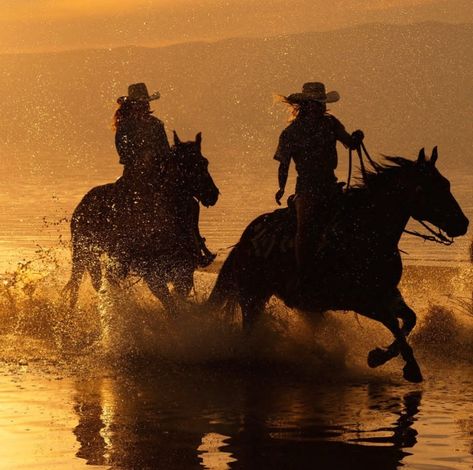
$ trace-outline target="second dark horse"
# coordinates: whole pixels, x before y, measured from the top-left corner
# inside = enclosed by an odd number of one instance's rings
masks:
[[[102,256],[107,255],[109,261],[106,265],[105,275],[112,280],[125,277],[129,273],[136,274],[144,279],[152,292],[158,297],[168,311],[175,310],[175,302],[167,284],[171,282],[179,295],[187,296],[193,285],[193,274],[197,266],[195,244],[188,226],[193,223],[190,214],[191,205],[200,202],[206,207],[215,205],[219,192],[208,170],[208,160],[201,154],[201,134],[198,133],[195,141],[181,142],[175,133],[171,159],[164,162],[158,176],[151,172],[149,177],[140,178],[130,183],[121,178],[117,182],[96,187],[87,193],[74,211],[71,222],[72,248],[72,275],[65,289],[69,291],[71,307],[76,304],[82,278],[85,272],[89,272],[94,288],[98,291],[102,284]]]
[[[318,262],[309,285],[301,286],[300,290],[294,289],[294,279],[297,273],[293,244],[295,229],[295,217],[289,208],[260,216],[249,225],[223,265],[208,302],[211,308],[221,308],[226,305],[240,304],[244,329],[249,330],[263,311],[266,303],[272,295],[279,296],[288,306],[314,313],[329,310],[350,310],[380,322],[391,331],[396,340],[385,350],[377,348],[369,353],[368,362],[371,367],[380,366],[400,353],[406,363],[403,370],[405,379],[414,382],[422,381],[422,374],[406,338],[416,324],[416,314],[405,302],[397,288],[402,272],[402,263],[397,244],[410,217],[432,223],[452,237],[465,235],[469,222],[451,193],[449,181],[440,174],[435,165],[438,156],[436,147],[428,161],[422,148],[416,163],[401,157],[387,157],[389,163],[378,166],[378,172],[367,175],[365,186],[349,190],[341,200],[339,212],[327,230],[325,246],[317,256]],[[401,327],[397,318],[402,320]]]

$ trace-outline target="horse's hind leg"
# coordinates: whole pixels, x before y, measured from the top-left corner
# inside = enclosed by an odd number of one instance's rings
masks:
[[[86,254],[82,251],[80,247],[73,243],[71,277],[66,285],[63,290],[63,292],[68,292],[69,298],[69,305],[72,310],[77,303],[78,299],[79,292],[80,286],[84,273],[86,269]]]
[[[151,291],[161,302],[166,311],[170,313],[176,313],[176,305],[172,296],[165,281],[159,275],[155,274],[151,274],[144,277],[145,280],[148,286]]]
[[[72,262],[72,270],[70,279],[63,290],[69,292],[69,303],[71,308],[74,308],[78,300],[80,285],[85,271],[88,271],[91,277],[92,284],[97,293],[100,289],[102,284],[102,274],[99,254],[89,249],[84,249],[77,247],[73,247]]]
[[[176,273],[172,282],[174,288],[178,295],[185,299],[188,297],[191,291],[194,286],[194,271],[192,267],[188,269],[183,269]]]
[[[102,286],[102,271],[101,264],[99,256],[92,254],[87,267],[91,278],[91,282],[93,287],[98,293]]]
[[[268,300],[268,297],[259,295],[254,295],[250,296],[240,295],[239,303],[241,307],[242,315],[242,322],[243,330],[247,335],[253,330],[256,323],[264,311],[265,306]]]

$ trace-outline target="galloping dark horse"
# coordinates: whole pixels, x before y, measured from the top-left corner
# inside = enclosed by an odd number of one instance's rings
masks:
[[[441,175],[435,166],[438,151],[435,147],[430,160],[426,159],[423,148],[415,162],[399,157],[387,157],[387,163],[378,166],[378,172],[368,174],[364,185],[350,190],[341,198],[339,211],[327,228],[324,247],[317,255],[318,262],[308,286],[302,286],[303,293],[294,288],[296,266],[293,244],[295,229],[294,217],[290,208],[282,209],[258,217],[246,229],[224,264],[208,302],[214,308],[236,303],[241,306],[244,328],[249,329],[262,312],[267,301],[273,295],[279,296],[288,306],[311,312],[330,310],[350,310],[380,322],[392,332],[395,340],[386,350],[377,348],[369,353],[368,362],[371,367],[378,367],[400,353],[406,363],[403,370],[405,379],[415,382],[422,381],[421,371],[406,338],[416,324],[416,315],[403,299],[397,287],[402,275],[402,263],[397,244],[410,217],[431,223],[452,237],[465,235],[469,223],[450,191],[449,181]],[[402,320],[401,327],[398,318]]]
[[[174,309],[174,300],[166,283],[171,283],[179,294],[186,296],[193,286],[193,274],[196,267],[195,242],[190,231],[192,207],[200,201],[206,207],[215,205],[219,192],[208,171],[208,160],[201,154],[201,133],[197,134],[195,142],[181,142],[175,132],[171,158],[164,162],[159,174],[151,171],[149,177],[142,174],[131,183],[122,178],[116,182],[93,188],[86,194],[73,213],[71,224],[72,244],[72,276],[66,287],[70,294],[70,303],[73,307],[77,301],[80,284],[84,273],[88,271],[95,289],[99,290],[102,284],[102,254],[109,257],[105,274],[111,279],[123,278],[131,272],[144,278],[152,292],[160,299],[167,310]]]

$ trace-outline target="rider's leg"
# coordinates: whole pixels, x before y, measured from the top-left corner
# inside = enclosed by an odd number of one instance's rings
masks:
[[[199,224],[200,206],[198,202],[193,197],[190,201],[188,210],[189,212],[189,218],[191,231],[191,235],[197,248],[197,252],[199,253],[198,260],[199,265],[203,267],[207,266],[215,259],[216,255],[211,252],[207,247],[205,243],[205,238],[202,237],[200,233]]]
[[[295,203],[297,219],[297,228],[295,242],[295,251],[299,281],[302,285],[306,282],[313,268],[313,259],[314,241],[316,237],[315,222],[314,224],[315,214],[315,206],[312,195],[307,194],[301,194],[296,197]]]

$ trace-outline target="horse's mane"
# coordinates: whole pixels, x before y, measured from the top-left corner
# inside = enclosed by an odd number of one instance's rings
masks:
[[[384,159],[383,162],[375,164],[375,168],[366,171],[365,176],[359,175],[356,179],[357,182],[351,189],[355,191],[365,190],[369,188],[378,187],[384,184],[385,181],[394,177],[414,167],[415,162],[404,157],[398,156],[392,156],[382,155]]]

